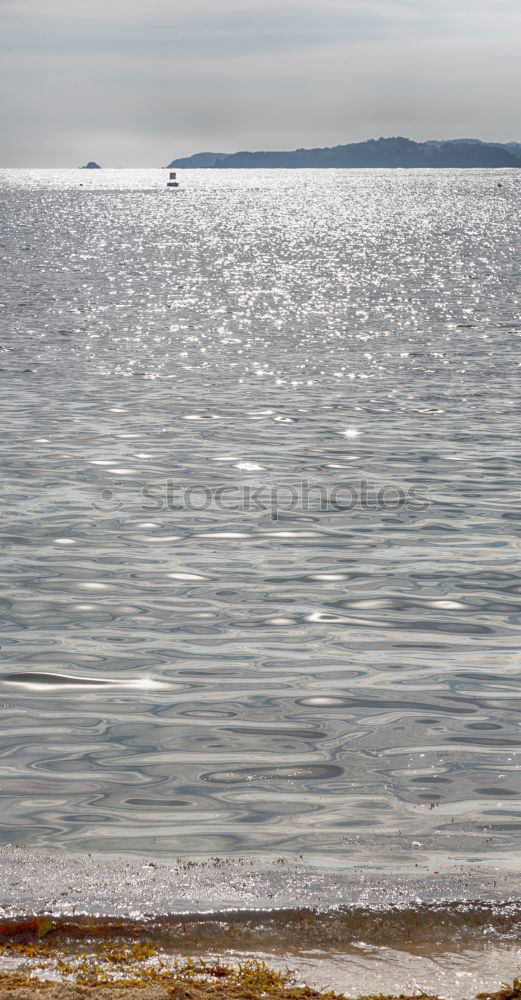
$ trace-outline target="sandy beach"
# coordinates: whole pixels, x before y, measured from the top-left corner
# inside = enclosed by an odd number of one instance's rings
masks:
[[[364,994],[356,998],[333,991],[318,991],[306,986],[293,986],[283,977],[263,965],[233,970],[220,967],[208,968],[204,971],[181,971],[177,973],[162,972],[156,982],[145,975],[142,979],[124,975],[109,982],[102,977],[91,983],[82,978],[76,981],[39,981],[31,976],[15,975],[0,976],[0,996],[26,1000],[36,997],[42,1000],[92,1000],[120,1000],[124,997],[130,1000],[263,1000],[267,998],[274,1000],[444,1000],[437,994],[415,993],[411,995]],[[516,1000],[521,997],[521,979],[511,985],[505,984],[492,993],[480,993],[475,1000]]]

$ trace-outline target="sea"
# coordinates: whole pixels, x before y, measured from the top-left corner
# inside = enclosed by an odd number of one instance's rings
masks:
[[[179,170],[180,189],[168,190],[166,170],[0,170],[0,382],[1,517],[0,840],[9,849],[61,858],[95,857],[103,865],[125,856],[129,865],[221,862],[297,866],[291,900],[304,901],[312,871],[348,883],[351,872],[381,886],[392,880],[486,871],[515,884],[521,847],[521,437],[520,170]],[[338,901],[329,880],[324,902]]]

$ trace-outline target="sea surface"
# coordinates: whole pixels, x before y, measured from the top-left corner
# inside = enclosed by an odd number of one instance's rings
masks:
[[[521,847],[521,673],[520,170],[185,171],[177,194],[166,189],[167,173],[159,170],[2,170],[0,176],[1,675],[0,680],[0,842],[33,848],[171,858],[216,855],[288,857],[387,871],[483,863],[515,869]]]

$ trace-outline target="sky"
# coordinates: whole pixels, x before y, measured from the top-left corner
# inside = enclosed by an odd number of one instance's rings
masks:
[[[463,137],[521,141],[521,123],[518,111],[521,82],[521,2],[515,0],[281,0],[0,0],[0,166],[73,167],[92,159],[105,166],[160,166],[177,157],[205,150],[228,152],[244,149],[277,149],[332,145],[379,136],[404,135],[418,140]]]

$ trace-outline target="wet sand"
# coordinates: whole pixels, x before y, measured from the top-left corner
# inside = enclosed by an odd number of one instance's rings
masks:
[[[264,991],[253,991],[249,988],[234,988],[226,984],[213,987],[186,986],[181,982],[164,986],[130,987],[122,984],[118,987],[79,987],[60,984],[49,988],[35,989],[34,985],[20,987],[7,981],[3,984],[0,978],[0,996],[12,997],[16,1000],[31,1000],[35,997],[40,997],[44,1000],[109,1000],[119,1000],[123,997],[134,1000],[200,1000],[264,1000],[269,995]],[[286,990],[268,992],[271,1000],[345,1000],[345,998],[331,992],[326,994],[306,989]],[[440,998],[417,994],[413,997],[366,997],[359,1000],[438,1000]],[[521,993],[514,993],[513,997],[521,997]],[[499,996],[496,1000],[504,1000]]]
[[[11,997],[15,1000],[31,1000],[35,997],[44,1000],[120,1000],[124,997],[128,1000],[265,1000],[269,997],[273,1000],[355,1000],[345,994],[339,994],[333,991],[320,992],[308,987],[294,987],[278,984],[269,971],[261,977],[253,977],[247,981],[233,981],[225,976],[216,981],[199,982],[183,976],[165,977],[164,983],[138,983],[122,979],[111,984],[101,982],[91,985],[80,983],[63,982],[53,983],[21,980],[18,976],[0,976],[0,997]],[[497,991],[478,994],[475,1000],[519,1000],[521,996],[521,980],[511,986],[505,985]],[[413,996],[375,994],[359,996],[357,1000],[444,1000],[438,995],[415,992]]]

